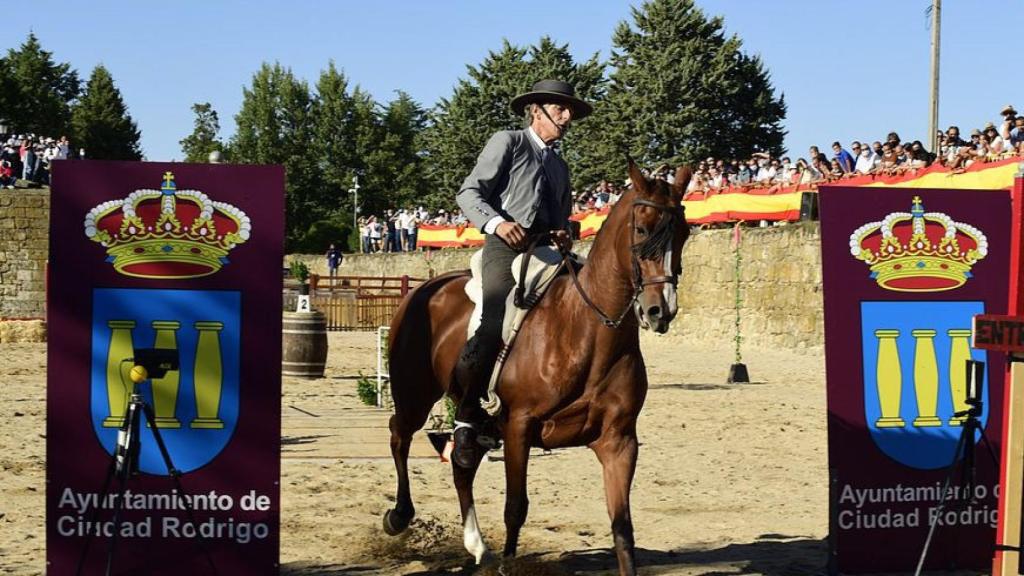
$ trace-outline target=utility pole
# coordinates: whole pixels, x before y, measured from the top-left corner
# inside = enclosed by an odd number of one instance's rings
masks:
[[[930,128],[929,139],[931,152],[938,154],[939,141],[937,134],[939,127],[938,119],[939,115],[939,91],[940,45],[941,0],[933,0],[931,11],[932,20],[931,25],[932,29],[931,44],[931,86],[930,109]]]
[[[353,230],[358,232],[358,213],[359,209],[358,200],[358,191],[360,187],[358,180],[358,174],[353,177],[353,187],[348,190],[349,193],[353,195]]]

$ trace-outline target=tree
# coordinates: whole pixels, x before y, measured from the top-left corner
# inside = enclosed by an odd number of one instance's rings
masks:
[[[327,69],[322,71],[316,86],[316,94],[312,103],[313,130],[310,151],[315,156],[329,203],[329,212],[334,212],[338,218],[352,214],[352,203],[355,199],[346,192],[352,185],[352,179],[360,170],[356,141],[357,126],[355,113],[356,99],[348,90],[348,81],[344,74],[336,68],[334,62],[330,61]]]
[[[74,140],[77,146],[85,149],[87,157],[93,159],[128,160],[141,160],[140,139],[141,135],[109,73],[104,66],[99,65],[93,70],[85,90],[73,110],[72,121]]]
[[[324,196],[315,156],[309,149],[313,128],[311,114],[312,100],[307,83],[295,78],[291,71],[277,63],[272,66],[265,62],[254,76],[250,88],[243,88],[243,103],[235,118],[237,127],[229,149],[233,161],[256,164],[283,164],[286,170],[286,239],[289,249],[301,241],[303,235],[313,222],[323,219],[331,210],[329,199]]]
[[[67,134],[70,128],[71,104],[79,95],[80,83],[77,73],[66,63],[54,63],[51,52],[44,51],[35,35],[31,33],[18,50],[10,49],[0,68],[0,103],[7,120],[14,131],[57,137]]]
[[[573,84],[580,98],[592,101],[600,99],[603,91],[603,66],[595,55],[585,62],[575,63],[566,45],[558,46],[548,37],[542,37],[538,45],[527,48],[512,45],[506,40],[498,52],[491,52],[480,65],[467,67],[468,79],[460,79],[452,95],[441,100],[430,115],[430,124],[424,132],[423,143],[426,171],[430,189],[426,202],[429,206],[454,208],[456,193],[466,175],[470,172],[481,149],[493,132],[504,129],[515,129],[523,126],[524,116],[511,110],[508,104],[516,95],[528,91],[536,81],[547,78],[561,79]],[[575,177],[575,171],[582,158],[573,149],[577,142],[575,125],[563,141],[563,152]]]
[[[776,97],[768,75],[758,57],[750,57],[741,52],[742,43],[737,36],[725,37],[721,17],[708,19],[692,0],[648,0],[639,8],[632,8],[633,24],[621,21],[613,34],[613,49],[609,64],[613,68],[606,97],[597,108],[592,126],[600,126],[600,137],[592,139],[586,153],[594,162],[594,175],[621,179],[623,158],[628,154],[648,166],[662,163],[679,164],[707,156],[734,158],[745,157],[757,149],[780,155],[785,132],[780,125],[787,112],[783,96]]]
[[[375,113],[375,128],[357,141],[365,175],[363,192],[367,209],[377,214],[384,209],[423,203],[423,197],[428,189],[422,173],[422,162],[419,152],[420,135],[426,125],[426,112],[406,92],[398,91],[397,98]]]
[[[214,151],[223,151],[224,145],[217,136],[220,130],[218,113],[213,109],[211,103],[194,103],[191,108],[195,115],[194,130],[190,135],[180,141],[186,162],[205,163],[209,161],[209,154]]]

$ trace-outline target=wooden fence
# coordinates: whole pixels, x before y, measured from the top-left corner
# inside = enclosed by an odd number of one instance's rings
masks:
[[[392,317],[407,293],[424,280],[407,276],[393,277],[332,276],[312,275],[310,279],[310,302],[313,308],[325,314],[327,330],[371,331],[389,325]],[[298,282],[286,280],[284,292],[284,310],[295,310],[298,293]]]

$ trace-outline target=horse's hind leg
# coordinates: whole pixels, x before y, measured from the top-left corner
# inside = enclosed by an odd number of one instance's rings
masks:
[[[415,515],[415,510],[411,498],[408,468],[408,457],[413,434],[423,426],[428,416],[433,402],[424,402],[420,405],[405,406],[400,409],[396,400],[396,412],[390,419],[391,440],[390,445],[398,480],[395,508],[387,511],[383,519],[383,528],[388,535],[397,535],[406,529]]]
[[[466,549],[474,558],[477,564],[481,564],[484,559],[489,554],[481,532],[475,509],[473,493],[473,482],[481,460],[477,460],[474,466],[468,468],[452,465],[454,481],[458,495],[463,522],[464,534],[464,545]]]

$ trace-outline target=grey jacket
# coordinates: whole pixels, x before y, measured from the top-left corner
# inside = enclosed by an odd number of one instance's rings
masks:
[[[544,190],[542,175],[545,169],[539,147],[525,130],[499,131],[492,136],[478,157],[476,165],[462,185],[456,199],[462,211],[472,223],[482,231],[487,222],[499,215],[508,221],[514,221],[528,229],[533,223],[541,206],[542,194],[553,193],[560,221],[549,223],[552,229],[569,229],[568,221],[572,205],[568,167],[564,160],[556,154],[548,161],[547,176],[551,189],[550,193]]]

